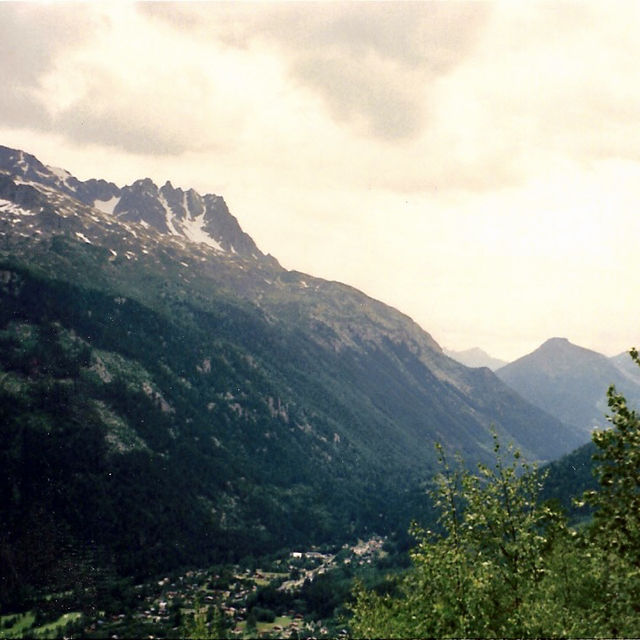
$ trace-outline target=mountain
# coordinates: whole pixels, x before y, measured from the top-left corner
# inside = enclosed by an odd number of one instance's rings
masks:
[[[610,358],[611,363],[628,378],[637,384],[640,384],[640,370],[638,367],[630,357],[628,352],[624,352]]]
[[[136,181],[132,185],[121,188],[112,183],[93,179],[83,182],[79,181],[65,170],[43,165],[37,158],[24,152],[0,146],[0,170],[5,173],[4,183],[9,201],[18,205],[31,203],[29,198],[41,198],[56,193],[60,196],[69,196],[73,199],[109,215],[116,221],[136,223],[147,229],[151,228],[163,234],[168,234],[187,241],[205,244],[218,252],[263,260],[268,259],[257,248],[254,242],[240,227],[237,220],[231,215],[223,197],[209,194],[203,197],[192,189],[186,191],[172,186],[170,182],[159,188],[149,178]],[[38,185],[41,193],[40,197],[27,187],[33,184]],[[15,190],[11,186],[12,180],[7,177],[12,176],[15,183]]]
[[[0,601],[47,580],[60,587],[91,582],[94,568],[138,576],[180,565],[223,561],[301,544],[312,544],[407,527],[410,517],[427,517],[423,488],[436,469],[435,441],[462,453],[470,463],[491,458],[493,425],[504,441],[514,441],[531,459],[548,460],[566,453],[584,440],[580,434],[521,398],[487,369],[470,369],[447,357],[433,338],[407,316],[346,285],[283,269],[274,258],[261,252],[237,222],[220,196],[156,185],[147,178],[121,188],[103,180],[79,181],[64,170],[50,168],[26,152],[0,147],[0,435]]]
[[[497,376],[525,398],[537,406],[543,408],[560,420],[581,429],[586,436],[594,427],[605,428],[607,424],[605,417],[607,410],[606,390],[613,383],[620,392],[625,394],[630,403],[637,404],[640,399],[640,384],[636,383],[631,376],[624,373],[602,354],[572,344],[565,338],[551,338],[533,352],[496,371]]]
[[[466,350],[458,351],[444,349],[444,353],[451,358],[469,367],[475,368],[486,367],[494,371],[504,366],[508,362],[493,357],[478,347],[474,347]]]

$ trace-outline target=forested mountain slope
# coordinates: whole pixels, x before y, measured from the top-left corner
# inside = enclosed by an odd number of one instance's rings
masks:
[[[242,230],[220,197],[139,181],[124,189],[100,180],[80,181],[20,151],[0,147],[0,516],[5,524],[0,533],[2,598],[45,578],[60,584],[92,579],[88,566],[141,575],[167,566],[226,559],[292,545],[342,539],[366,532],[404,528],[424,503],[421,487],[434,471],[434,441],[462,452],[469,461],[488,458],[491,425],[535,459],[553,459],[583,442],[580,434],[526,402],[487,369],[469,369],[445,356],[437,343],[408,317],[350,287],[282,269],[275,259],[262,253]]]

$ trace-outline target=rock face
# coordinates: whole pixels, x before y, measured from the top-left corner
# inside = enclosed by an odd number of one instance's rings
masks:
[[[33,156],[22,151],[0,146],[0,170],[14,177],[19,184],[35,184],[48,187],[124,221],[147,225],[160,233],[178,236],[193,242],[206,244],[218,251],[258,259],[269,259],[260,252],[249,235],[243,232],[236,218],[232,216],[223,198],[212,194],[202,196],[192,189],[185,191],[173,187],[169,181],[161,189],[148,178],[142,179],[121,188],[102,179],[92,179],[82,182],[64,170],[46,166]]]
[[[556,337],[548,340],[533,352],[498,370],[497,375],[522,396],[566,423],[574,425],[587,434],[595,427],[603,428],[607,426],[605,415],[607,411],[606,391],[611,384],[626,395],[629,402],[633,404],[640,400],[640,386],[629,376],[620,371],[607,357],[594,351],[574,345],[565,338]]]

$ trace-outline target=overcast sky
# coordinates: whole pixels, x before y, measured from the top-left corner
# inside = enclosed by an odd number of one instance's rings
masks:
[[[514,359],[532,350],[549,337],[559,336],[609,355],[639,345],[640,282],[639,216],[640,170],[640,2],[512,2],[501,3],[419,2],[157,3],[0,3],[0,143],[34,153],[45,163],[66,168],[79,178],[104,177],[122,185],[142,177],[224,196],[233,214],[262,250],[276,256],[284,267],[351,284],[409,314],[443,346],[457,350],[479,345],[497,358]]]

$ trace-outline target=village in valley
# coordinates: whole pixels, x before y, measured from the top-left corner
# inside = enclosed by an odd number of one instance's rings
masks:
[[[280,556],[259,560],[249,559],[238,565],[225,565],[170,574],[139,584],[114,583],[92,589],[96,599],[93,606],[83,606],[81,611],[71,611],[74,604],[71,594],[58,594],[54,600],[67,601],[65,614],[55,620],[46,614],[47,606],[37,606],[30,612],[0,618],[0,638],[23,637],[25,633],[31,637],[142,638],[222,637],[241,638],[315,638],[348,636],[347,612],[344,606],[355,577],[368,572],[376,572],[387,556],[384,538],[374,536],[369,539],[335,549],[321,548],[290,551]]]

